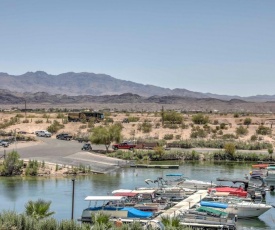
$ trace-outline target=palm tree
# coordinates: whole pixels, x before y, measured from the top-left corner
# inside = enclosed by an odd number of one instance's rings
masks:
[[[27,201],[29,202],[25,204],[25,211],[27,215],[32,217],[37,220],[43,219],[50,216],[54,214],[56,212],[50,212],[49,209],[50,209],[51,201],[45,201],[41,199],[36,200],[38,201],[31,201],[33,200]]]

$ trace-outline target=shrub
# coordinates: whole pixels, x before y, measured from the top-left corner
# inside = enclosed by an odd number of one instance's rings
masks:
[[[174,134],[165,134],[164,138],[162,139],[167,140],[172,140],[174,136],[172,135]]]
[[[165,122],[172,124],[181,124],[183,120],[182,114],[179,113],[175,111],[166,111],[162,113],[162,121]]]
[[[138,125],[138,130],[140,130],[144,133],[148,133],[151,132],[152,128],[152,124],[148,122],[143,122],[143,123]]]
[[[225,129],[226,128],[226,124],[225,123],[221,123],[220,125],[220,129]]]
[[[192,127],[191,135],[190,133],[190,138],[203,138],[207,137],[207,134],[204,129],[202,129],[198,126],[193,128]]]
[[[250,138],[250,140],[254,142],[255,141],[259,138],[255,135],[252,135]]]
[[[236,134],[242,136],[244,136],[248,134],[248,129],[241,125],[242,126],[237,127],[236,130]]]
[[[15,151],[11,151],[13,152],[8,153],[4,161],[3,162],[3,167],[1,171],[1,175],[8,176],[16,175],[20,175],[22,170],[23,165],[23,161],[21,160],[20,159],[20,155]]]
[[[236,149],[234,143],[226,143],[224,146],[224,150],[227,155],[228,153],[229,158],[232,159],[233,159]]]
[[[64,128],[64,125],[59,123],[58,121],[54,120],[52,125],[51,125],[47,128],[47,132],[48,131],[52,133],[55,133],[61,129]]]
[[[197,114],[192,116],[192,120],[194,123],[195,124],[207,124],[209,121],[209,117],[207,116],[202,115],[204,114]]]
[[[43,123],[43,120],[36,120],[35,123],[38,124]]]
[[[28,163],[25,173],[27,176],[36,176],[38,173],[38,168],[39,166],[37,161],[35,160],[30,160]]]
[[[257,134],[262,135],[270,135],[272,132],[271,128],[263,126],[264,125],[260,125],[256,131]]]
[[[58,113],[56,118],[59,119],[64,119],[65,117],[66,116],[62,113]]]
[[[243,122],[243,124],[249,126],[250,125],[252,121],[251,118],[245,118]]]
[[[138,117],[129,116],[128,119],[129,122],[138,122],[140,118]]]

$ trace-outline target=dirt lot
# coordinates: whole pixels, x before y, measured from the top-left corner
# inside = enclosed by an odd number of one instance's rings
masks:
[[[163,139],[168,134],[173,135],[173,139],[169,141],[178,140],[182,140],[189,139],[192,131],[192,126],[203,128],[203,125],[194,125],[192,121],[192,114],[182,114],[184,124],[188,126],[185,128],[180,127],[172,129],[170,128],[163,128],[161,124],[161,118],[160,114],[152,113],[124,113],[109,113],[107,117],[111,118],[115,122],[122,122],[124,118],[134,117],[138,119],[136,122],[122,123],[123,127],[123,139],[130,140],[141,138],[146,138]],[[228,134],[232,134],[236,135],[236,128],[240,127],[240,125],[243,125],[244,119],[248,117],[252,120],[250,126],[243,126],[248,129],[248,133],[238,138],[240,140],[250,140],[251,136],[256,134],[257,127],[262,124],[267,127],[272,129],[272,134],[270,135],[257,136],[263,141],[267,141],[274,144],[275,136],[274,127],[273,122],[275,125],[275,115],[271,114],[242,116],[236,117],[232,114],[207,114],[210,121],[208,125],[211,130],[218,129],[216,128],[222,124],[226,124],[224,129],[219,129],[220,135]],[[0,124],[15,116],[19,116],[19,122],[4,129],[6,131],[14,131],[18,132],[22,131],[27,132],[27,135],[35,137],[34,132],[37,130],[45,130],[55,119],[61,123],[62,123],[63,119],[58,117],[58,113],[27,113],[26,116],[28,123],[22,123],[25,119],[25,114],[16,112],[2,112],[0,115]],[[80,122],[68,122],[63,129],[61,129],[58,133],[63,132],[67,132],[73,135],[89,135],[89,130],[88,125]],[[153,126],[149,132],[144,132],[138,128],[144,122],[150,123]],[[212,131],[204,139],[209,139],[213,138],[213,134]],[[102,125],[104,123],[102,122],[94,126]],[[64,113],[65,119],[67,115]]]

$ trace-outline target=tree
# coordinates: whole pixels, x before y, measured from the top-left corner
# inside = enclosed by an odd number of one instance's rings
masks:
[[[271,161],[272,160],[272,156],[274,149],[273,151],[273,147],[269,148],[268,147],[268,152],[270,156]]]
[[[37,220],[43,219],[50,216],[54,214],[56,212],[50,212],[49,209],[50,209],[51,201],[45,201],[41,199],[36,200],[38,201],[27,201],[29,202],[25,204],[25,211],[27,215],[32,217]]]
[[[3,167],[1,171],[1,175],[8,176],[16,175],[20,175],[22,171],[23,163],[22,159],[21,161],[20,159],[20,155],[15,151],[11,151],[13,152],[8,153],[3,163]]]
[[[109,147],[112,142],[120,142],[122,138],[121,133],[122,129],[122,125],[119,123],[114,124],[109,126],[99,126],[94,128],[90,138],[91,143],[96,144],[104,144],[106,148],[106,152],[108,152]]]

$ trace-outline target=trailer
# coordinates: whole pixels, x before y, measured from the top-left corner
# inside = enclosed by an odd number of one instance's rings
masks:
[[[85,121],[89,122],[91,118],[95,120],[95,122],[99,122],[104,119],[104,114],[99,112],[76,112],[74,113],[68,113],[68,121],[71,122],[79,122],[84,120]]]

